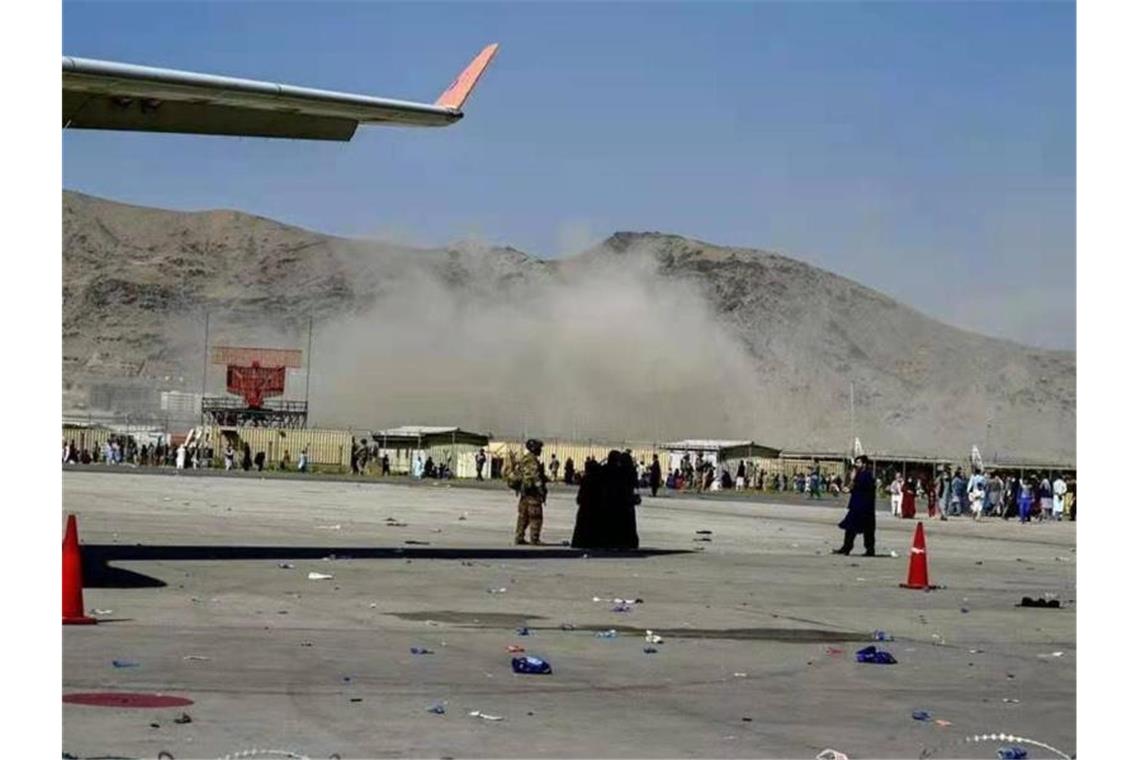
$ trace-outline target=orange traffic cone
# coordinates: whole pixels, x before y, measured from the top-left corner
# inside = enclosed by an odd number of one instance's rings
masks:
[[[929,582],[925,541],[923,523],[919,522],[916,527],[910,558],[907,582],[899,585],[900,587],[914,589],[927,589],[934,588]]]
[[[63,589],[62,621],[64,625],[85,624],[95,624],[97,620],[84,614],[82,568],[81,555],[78,541],[76,519],[74,515],[69,515],[63,545],[62,583]]]

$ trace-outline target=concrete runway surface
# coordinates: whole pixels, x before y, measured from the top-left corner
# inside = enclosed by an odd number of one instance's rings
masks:
[[[634,556],[512,546],[515,506],[510,492],[455,484],[401,485],[290,478],[163,476],[69,470],[64,473],[64,512],[78,515],[88,610],[98,610],[99,625],[64,627],[63,692],[149,692],[187,697],[192,706],[155,709],[63,705],[63,751],[77,757],[211,758],[253,749],[277,749],[309,757],[723,757],[812,758],[828,747],[857,758],[994,757],[1000,742],[964,743],[975,734],[1010,733],[1076,752],[1075,523],[925,521],[931,581],[947,587],[930,593],[903,589],[914,524],[879,513],[878,549],[899,557],[830,556],[840,539],[841,506],[772,504],[750,500],[646,498],[637,516],[643,549],[663,550]],[[559,490],[547,504],[543,538],[551,543],[570,539],[576,510],[571,490]],[[513,644],[552,663],[552,675],[514,675],[506,647]],[[873,643],[892,652],[898,665],[858,664],[854,651]],[[1018,609],[1019,599],[1057,594],[1063,609]],[[644,653],[646,628],[664,637],[654,654]],[[871,642],[875,629],[892,633],[894,642]],[[615,598],[644,600],[613,612]],[[914,710],[929,711],[932,721],[914,720]],[[1031,758],[1055,756],[1028,745]],[[334,575],[330,580],[309,580],[309,572]],[[445,702],[443,716],[426,709]],[[595,636],[613,627],[616,639]]]

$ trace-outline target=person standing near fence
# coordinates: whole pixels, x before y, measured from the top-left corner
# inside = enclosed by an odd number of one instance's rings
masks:
[[[902,473],[896,473],[896,476],[889,486],[891,514],[896,517],[901,516],[901,507],[904,485]]]
[[[658,455],[653,453],[651,464],[649,470],[649,483],[652,497],[656,497],[662,481],[661,472],[661,468]]]

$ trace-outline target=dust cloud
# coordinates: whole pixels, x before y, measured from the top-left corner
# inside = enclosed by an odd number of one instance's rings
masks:
[[[501,267],[504,250],[472,246],[415,266],[406,257],[398,270],[379,274],[356,262],[362,279],[381,281],[374,304],[357,313],[318,324],[314,339],[310,424],[371,429],[406,424],[455,425],[500,436],[532,435],[656,442],[679,437],[749,437],[755,430],[756,365],[741,345],[717,320],[697,288],[664,278],[649,254],[635,251],[534,263],[519,276],[517,267]]]

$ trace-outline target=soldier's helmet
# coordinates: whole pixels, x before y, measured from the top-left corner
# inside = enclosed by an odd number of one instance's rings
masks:
[[[524,447],[531,453],[536,455],[540,454],[543,446],[543,443],[539,440],[531,438],[527,440]]]

